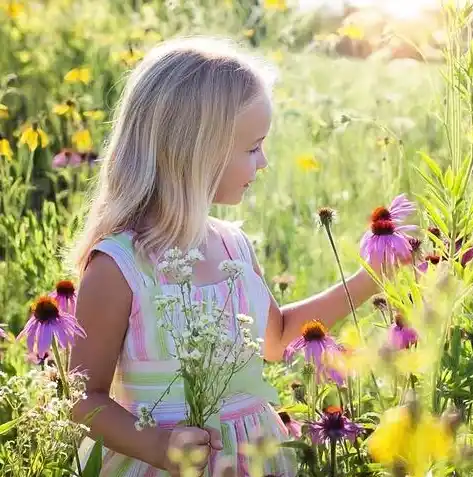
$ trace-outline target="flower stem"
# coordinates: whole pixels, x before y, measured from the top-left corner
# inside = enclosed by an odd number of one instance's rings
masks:
[[[330,440],[331,462],[330,473],[330,477],[336,477],[337,470],[336,451],[336,443],[337,443],[336,439],[332,439]]]
[[[360,339],[362,339],[361,331],[359,326],[354,305],[344,276],[343,270],[336,247],[333,238],[330,228],[330,224],[324,224],[324,227],[327,233],[328,238],[335,256],[336,261],[340,272],[341,278],[347,297],[350,308],[357,331],[359,335]]]
[[[59,350],[57,344],[56,338],[53,336],[52,345],[52,349],[54,356],[57,368],[59,372],[62,383],[63,390],[65,398],[69,400],[71,399],[71,394],[69,384],[69,382],[67,378],[65,369],[62,363]],[[76,442],[74,440],[74,455],[77,465],[78,474],[82,477],[82,472],[78,450]]]

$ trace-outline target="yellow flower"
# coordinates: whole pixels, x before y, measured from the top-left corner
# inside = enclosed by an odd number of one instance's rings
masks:
[[[244,30],[243,31],[243,35],[248,38],[254,37],[255,31],[254,29],[246,29]]]
[[[277,63],[281,63],[283,61],[284,57],[284,56],[281,50],[275,50],[270,54],[270,58],[275,62]]]
[[[1,7],[5,12],[7,16],[13,19],[19,17],[24,11],[24,5],[20,3],[12,1],[7,1],[6,3],[1,5]]]
[[[72,141],[76,147],[79,152],[89,152],[92,148],[92,140],[90,132],[88,129],[81,129],[73,134]]]
[[[0,104],[0,119],[6,119],[9,117],[9,113],[8,108],[7,106],[1,103]]]
[[[389,409],[382,417],[379,425],[368,441],[368,447],[373,459],[385,465],[390,467],[397,462],[402,462],[411,477],[424,477],[432,462],[448,458],[453,448],[453,437],[442,423],[426,412],[421,412],[419,416],[414,417],[412,412],[406,406]]]
[[[113,53],[112,58],[114,61],[123,62],[126,66],[132,67],[144,57],[144,53],[140,50],[136,50],[132,48],[116,53]]]
[[[362,28],[358,26],[354,25],[345,25],[338,29],[337,33],[341,36],[345,36],[354,40],[360,40],[364,38],[364,32]]]
[[[281,11],[285,11],[287,8],[286,0],[264,0],[264,1],[263,5],[265,9],[270,10]]]
[[[13,153],[8,140],[5,138],[0,134],[0,156],[5,156],[8,160],[12,160]]]
[[[308,154],[304,154],[297,157],[296,161],[299,167],[305,171],[317,171],[321,168],[319,163],[312,155]]]
[[[19,140],[20,145],[27,144],[32,152],[40,145],[43,149],[48,145],[49,139],[45,132],[39,127],[37,123],[27,124],[22,128],[22,133]]]
[[[75,68],[71,70],[65,75],[64,79],[66,82],[73,83],[81,82],[87,85],[91,80],[91,73],[90,68],[85,67],[81,68]]]
[[[89,117],[93,120],[98,121],[103,121],[105,117],[105,112],[101,110],[96,109],[92,110],[83,112],[84,116]]]
[[[80,121],[81,119],[80,115],[77,110],[75,102],[71,100],[69,100],[64,103],[58,104],[53,107],[53,113],[66,116],[71,117],[76,121]]]

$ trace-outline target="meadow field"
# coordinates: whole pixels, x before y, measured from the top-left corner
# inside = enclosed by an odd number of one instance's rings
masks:
[[[360,267],[358,244],[370,225],[372,209],[388,205],[401,192],[418,205],[412,219],[425,249],[418,262],[435,253],[445,258],[442,270],[431,267],[422,282],[410,268],[384,284],[388,307],[402,313],[420,335],[417,346],[400,350],[403,365],[374,358],[390,325],[370,302],[358,312],[359,329],[350,317],[333,333],[345,347],[369,351],[342,365],[353,370],[348,386],[338,390],[339,404],[365,431],[353,442],[333,440],[315,445],[306,437],[299,438],[300,476],[336,475],[471,476],[471,395],[473,391],[472,328],[470,315],[472,272],[461,256],[471,245],[472,190],[470,181],[472,132],[471,55],[457,34],[471,14],[467,8],[449,16],[451,41],[445,62],[432,64],[411,60],[358,59],[326,56],[309,48],[319,20],[307,13],[303,20],[282,2],[216,0],[135,2],[68,0],[15,2],[2,0],[0,11],[0,321],[6,334],[0,341],[0,476],[73,475],[69,467],[80,430],[70,425],[63,449],[57,449],[53,441],[62,431],[53,425],[54,417],[37,409],[38,392],[46,401],[58,397],[41,389],[28,372],[45,366],[30,356],[24,342],[14,340],[28,320],[34,300],[54,289],[59,280],[76,280],[61,255],[82,225],[89,192],[97,174],[114,107],[129,71],[154,44],[179,35],[201,34],[231,37],[278,69],[272,126],[266,145],[269,167],[261,172],[239,207],[215,207],[214,215],[240,223],[253,242],[267,282],[281,304],[307,297],[339,281],[340,272],[324,227],[318,224],[320,207],[335,209],[337,218],[330,226],[346,277]],[[314,418],[337,393],[327,384],[311,387],[299,368],[280,363],[267,367],[267,375],[279,390],[284,410],[300,421]],[[409,442],[410,450],[398,448],[388,455],[366,444],[386,410],[412,406],[410,399],[421,406],[426,417],[413,424],[385,431],[383,445],[390,447],[398,440]],[[295,401],[291,382],[305,383],[310,399],[308,405]],[[451,434],[438,426],[447,411],[461,422]],[[38,423],[28,431],[23,416],[34,409]],[[56,420],[67,421],[67,405],[56,412]],[[432,435],[444,433],[444,441],[432,442]],[[436,309],[430,322],[426,310]],[[38,439],[20,438],[35,432]]]

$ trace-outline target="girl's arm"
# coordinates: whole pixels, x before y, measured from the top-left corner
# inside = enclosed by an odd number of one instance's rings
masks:
[[[155,467],[164,468],[170,432],[156,428],[147,428],[139,432],[134,427],[135,417],[109,397],[110,386],[127,327],[132,301],[132,292],[112,258],[98,252],[92,260],[85,273],[78,293],[76,317],[87,333],[87,339],[78,338],[72,350],[70,369],[78,368],[78,371],[86,371],[89,377],[86,391],[87,399],[80,402],[73,409],[74,420],[83,423],[86,415],[98,408],[104,407],[92,420],[91,424],[87,424],[91,429],[91,438],[103,437],[105,447],[145,462]]]
[[[270,307],[264,345],[264,356],[267,361],[281,361],[285,349],[290,342],[301,335],[303,325],[316,318],[328,328],[332,327],[336,322],[345,317],[351,312],[343,284],[339,283],[325,291],[314,295],[306,299],[280,307],[269,290],[270,296]],[[377,292],[377,286],[365,270],[363,268],[346,280],[347,285],[355,307],[359,306]],[[252,253],[254,271],[263,278],[262,273],[250,242],[246,240]]]

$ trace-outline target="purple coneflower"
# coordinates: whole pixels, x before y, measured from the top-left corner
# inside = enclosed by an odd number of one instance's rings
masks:
[[[52,168],[61,168],[69,166],[76,166],[81,164],[82,160],[81,155],[73,150],[69,149],[62,149],[59,153],[55,155],[52,161]]]
[[[86,336],[85,332],[72,315],[62,311],[60,311],[58,303],[54,298],[47,296],[42,296],[36,301],[32,307],[32,315],[16,339],[20,339],[26,336],[28,349],[32,352],[42,356],[48,351],[51,346],[54,336],[62,348],[66,348],[70,345],[73,345],[75,335],[85,338]]]
[[[395,322],[391,326],[389,330],[388,337],[388,344],[391,349],[401,350],[402,349],[407,349],[411,347],[416,345],[418,340],[418,334],[414,328],[407,326],[405,319],[398,313],[395,317]]]
[[[411,225],[396,225],[393,221],[381,219],[372,222],[371,226],[371,230],[367,231],[363,237],[360,244],[361,250],[360,252],[362,257],[369,262],[382,263],[386,262],[390,264],[393,264],[399,261],[404,262],[408,262],[411,258],[412,248],[409,242],[409,238],[404,232],[415,230],[417,226]]]
[[[320,420],[315,422],[310,422],[308,425],[308,432],[314,444],[321,444],[327,442],[335,442],[342,439],[347,439],[354,443],[357,436],[362,432],[362,428],[348,419],[344,414],[341,408],[334,406],[329,406],[323,413]]]
[[[289,433],[289,435],[296,439],[299,439],[302,435],[302,425],[299,421],[292,419],[290,415],[286,412],[283,411],[278,413],[282,421],[285,425]]]
[[[401,224],[406,218],[416,210],[415,204],[407,199],[405,194],[401,194],[395,198],[392,202],[389,207],[378,207],[372,212],[371,217],[371,221],[375,222],[379,220],[389,220],[393,222],[397,225]]]
[[[295,353],[301,350],[305,350],[306,361],[313,364],[315,368],[315,375],[318,382],[325,380],[331,380],[340,385],[342,384],[344,380],[341,374],[335,369],[329,366],[324,361],[324,355],[333,356],[341,353],[340,348],[333,338],[328,335],[324,326],[318,320],[314,320],[303,326],[302,336],[296,339],[289,344],[284,353],[284,360],[291,361]]]
[[[59,306],[60,310],[71,315],[75,315],[76,297],[75,288],[73,283],[69,280],[60,280],[56,285],[56,290],[49,295],[56,300]]]

